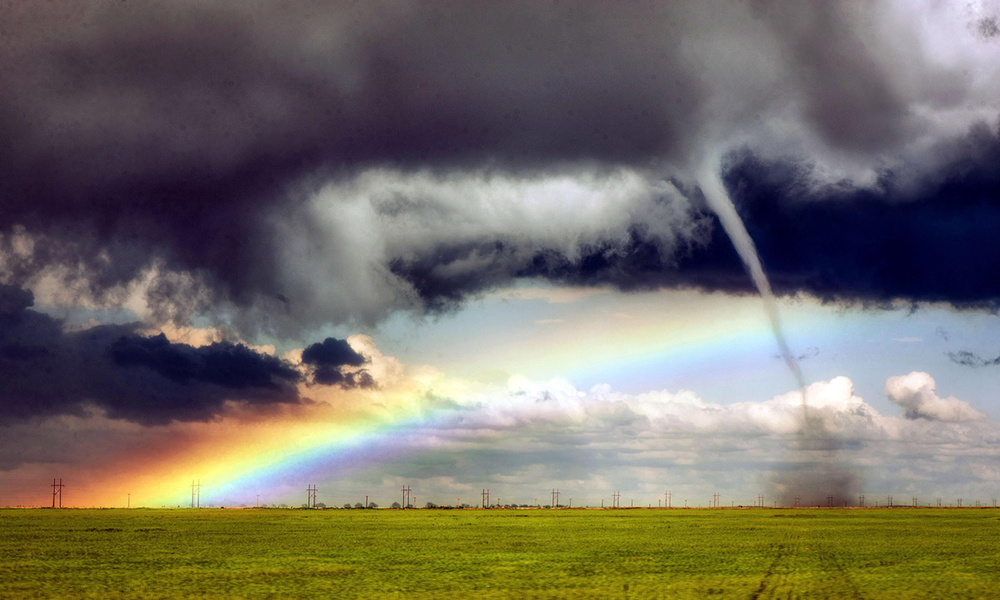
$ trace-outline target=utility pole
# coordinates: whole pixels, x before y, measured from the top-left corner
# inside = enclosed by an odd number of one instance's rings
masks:
[[[795,508],[799,508],[800,506],[800,498],[797,494],[794,498],[794,506]]]
[[[828,508],[832,508],[833,506],[833,495],[828,495],[827,500],[828,504]]]
[[[308,486],[307,491],[308,493],[306,507],[309,508],[316,508],[316,484],[311,484],[313,485]]]
[[[130,493],[128,493],[127,496],[127,508],[130,508]]]
[[[62,489],[64,486],[61,477],[56,484],[56,480],[54,477],[52,485],[53,492],[52,493],[52,508],[56,508],[58,503],[58,508],[62,508]]]
[[[667,508],[671,508],[672,491],[668,490],[665,494],[665,504]]]
[[[558,508],[559,504],[559,490],[554,488],[553,487],[551,494],[551,508]]]
[[[191,508],[196,508],[194,507],[200,508],[200,489],[201,485],[199,479],[196,484],[193,479],[191,487],[192,489]]]
[[[720,494],[717,492],[713,494],[713,507],[718,509],[719,505]]]
[[[490,490],[485,487],[482,491],[482,504],[481,506],[484,510],[490,506]]]
[[[859,496],[858,503],[859,507],[863,508],[864,506],[865,508],[865,498],[864,494],[860,494]]]
[[[410,486],[406,485],[401,489],[402,495],[403,505],[403,509],[410,508],[410,494],[412,490]]]
[[[616,491],[615,491],[612,496],[613,496],[612,508],[620,508],[620,492]]]
[[[763,494],[758,494],[757,499],[757,503],[758,507],[763,508],[764,508],[765,503],[764,502],[765,499]]]

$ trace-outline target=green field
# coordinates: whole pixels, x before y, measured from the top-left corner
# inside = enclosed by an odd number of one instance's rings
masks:
[[[208,510],[77,510],[0,510],[0,598],[394,598],[412,600],[436,598],[625,598],[634,599],[673,598],[1000,598],[1000,511],[994,509],[604,510]]]

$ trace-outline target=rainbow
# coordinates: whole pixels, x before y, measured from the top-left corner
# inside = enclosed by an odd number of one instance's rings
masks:
[[[417,453],[428,451],[423,443],[406,444],[409,433],[444,423],[462,409],[453,405],[433,409],[414,409],[412,404],[377,416],[357,416],[326,423],[261,424],[238,435],[206,446],[179,460],[180,465],[172,465],[168,474],[146,494],[149,505],[189,506],[191,481],[200,481],[202,505],[253,505],[257,499],[268,504],[303,496],[307,484],[342,479],[351,474],[387,463],[410,459]],[[730,369],[734,363],[726,358],[767,353],[769,360],[775,351],[770,329],[759,321],[745,323],[741,329],[719,328],[712,337],[657,336],[658,344],[633,344],[634,352],[614,359],[599,357],[600,364],[579,363],[563,371],[566,380],[606,374],[613,390],[616,381],[647,376],[668,369],[676,373],[709,372],[722,362]],[[556,364],[546,364],[541,369],[557,369]],[[774,360],[775,368],[784,371],[780,361]]]

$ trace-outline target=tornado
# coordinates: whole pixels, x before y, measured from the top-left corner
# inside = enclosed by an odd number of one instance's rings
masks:
[[[804,414],[807,408],[805,394],[806,383],[800,367],[788,344],[784,334],[776,301],[768,279],[765,273],[754,243],[729,196],[719,175],[719,161],[705,161],[699,171],[697,179],[703,194],[709,206],[718,217],[722,226],[740,257],[762,299],[767,317],[781,355],[796,381],[802,396],[802,405]]]
[[[844,467],[838,457],[839,442],[818,415],[811,416],[808,409],[806,381],[799,364],[791,350],[784,333],[776,300],[755,245],[735,207],[721,179],[721,160],[703,160],[697,172],[697,181],[710,209],[715,213],[749,274],[762,299],[764,309],[781,356],[798,385],[802,414],[802,425],[790,448],[790,461],[785,467],[774,472],[765,484],[767,494],[785,506],[845,506],[851,504],[860,484],[860,478],[848,468]]]

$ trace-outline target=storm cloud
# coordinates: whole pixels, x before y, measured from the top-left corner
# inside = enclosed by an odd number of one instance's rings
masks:
[[[887,2],[659,3],[614,7],[599,4],[447,2],[376,4],[301,2],[279,8],[269,3],[176,2],[165,5],[96,2],[83,8],[66,1],[1,8],[5,93],[0,102],[0,262],[6,283],[30,287],[47,277],[105,306],[140,288],[152,321],[186,322],[200,313],[250,336],[263,332],[292,337],[329,322],[373,323],[398,310],[442,310],[520,277],[540,277],[567,284],[610,284],[625,290],[671,287],[749,293],[751,284],[693,181],[692,170],[708,152],[727,157],[720,168],[779,294],[806,292],[827,300],[876,303],[896,299],[994,307],[1000,297],[993,281],[967,276],[997,261],[981,243],[997,212],[997,53],[989,9]],[[561,202],[557,181],[568,181],[582,191]]]
[[[338,385],[346,389],[357,387],[370,388],[375,387],[376,383],[370,372],[365,369],[359,369],[349,370],[344,367],[360,367],[371,361],[351,347],[346,340],[342,340],[335,338],[327,338],[322,342],[311,345],[305,348],[302,353],[302,363],[310,368],[313,383],[325,385]]]
[[[77,331],[66,331],[63,322],[29,308],[33,303],[30,293],[0,284],[0,369],[0,414],[5,422],[63,414],[82,415],[95,408],[110,417],[150,425],[176,421],[207,421],[227,412],[228,403],[257,407],[303,403],[296,385],[303,377],[292,364],[237,343],[221,342],[199,347],[170,342],[163,334],[147,337],[137,332],[138,325],[100,325]]]

